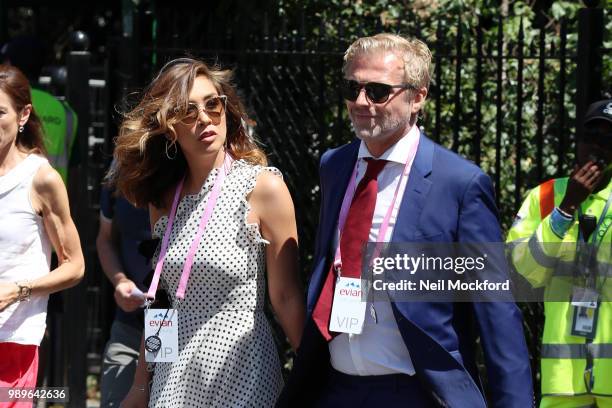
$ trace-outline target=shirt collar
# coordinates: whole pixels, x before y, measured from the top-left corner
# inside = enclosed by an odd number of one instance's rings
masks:
[[[420,131],[417,125],[415,123],[406,134],[379,157],[376,159],[382,159],[397,163],[404,164],[406,160],[406,155],[409,150],[409,146],[413,143],[420,137]],[[373,158],[374,156],[369,151],[363,140],[362,139],[358,153],[358,159]]]

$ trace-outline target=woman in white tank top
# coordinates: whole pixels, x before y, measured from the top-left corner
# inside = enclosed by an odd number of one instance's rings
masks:
[[[40,122],[32,107],[29,83],[23,74],[14,66],[0,65],[0,357],[0,387],[17,388],[35,387],[38,367],[38,347],[44,335],[48,294],[76,285],[82,278],[84,273],[84,262],[77,231],[71,218],[66,189],[60,175],[47,163]],[[59,267],[49,272],[52,247],[58,256]]]

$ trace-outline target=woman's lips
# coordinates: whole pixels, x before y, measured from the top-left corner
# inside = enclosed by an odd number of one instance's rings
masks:
[[[201,141],[206,141],[212,139],[216,136],[216,132],[212,131],[205,131],[200,134],[199,139]]]

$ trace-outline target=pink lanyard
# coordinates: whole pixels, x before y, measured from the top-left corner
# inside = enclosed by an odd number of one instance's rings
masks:
[[[198,230],[190,247],[187,255],[178,287],[176,293],[176,297],[179,302],[184,299],[186,288],[193,262],[195,253],[198,247],[219,196],[223,182],[231,165],[232,161],[230,155],[226,153],[224,163],[216,178],[211,192],[207,202],[205,210],[201,218]],[[150,287],[146,295],[148,299],[155,299],[155,294],[157,289],[169,243],[170,235],[184,182],[184,177],[177,185],[172,206],[167,225],[162,242],[162,245]]]
[[[356,178],[359,161],[357,161],[353,171],[343,199],[338,224],[338,242],[334,259],[334,267],[337,272],[337,277],[340,278],[341,274],[342,263],[340,245],[343,230],[350,207],[356,188]],[[420,138],[417,136],[415,141],[410,143],[406,160],[404,167],[397,184],[392,201],[386,213],[380,228],[378,232],[376,242],[383,242],[386,236],[386,233],[389,226],[391,216],[395,207],[399,191],[403,178],[408,176],[410,172],[412,163],[416,154]],[[379,256],[382,247],[377,245],[372,258],[373,259]]]

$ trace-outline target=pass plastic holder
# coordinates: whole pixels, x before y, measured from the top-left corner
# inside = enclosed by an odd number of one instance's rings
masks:
[[[363,328],[366,308],[366,302],[362,302],[362,296],[361,279],[341,277],[336,283],[330,320],[329,330],[335,332],[354,334],[360,334]]]
[[[175,309],[147,309],[145,312],[145,325],[144,329],[145,349],[145,361],[150,363],[155,362],[173,362],[178,360],[178,311]]]
[[[592,308],[573,306],[573,316],[571,330],[571,335],[590,339],[594,339],[596,335],[598,318],[598,308]]]
[[[587,308],[596,309],[598,304],[599,294],[594,290],[588,288],[580,287],[574,287],[572,291],[572,295],[571,304],[573,306]]]

